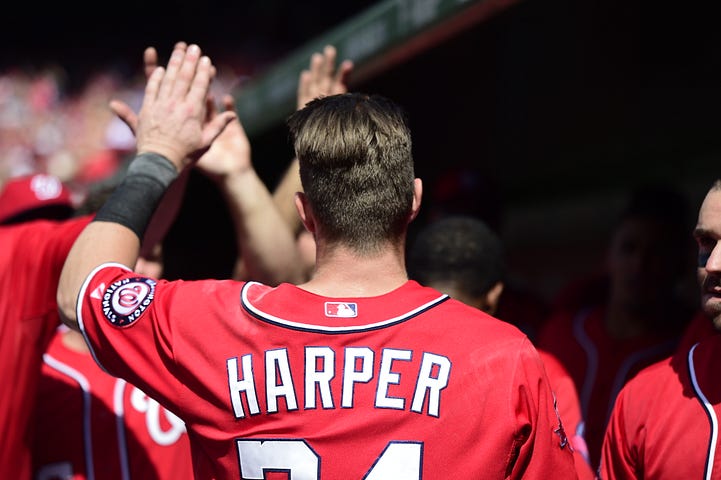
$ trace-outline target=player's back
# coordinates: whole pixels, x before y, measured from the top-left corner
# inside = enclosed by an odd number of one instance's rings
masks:
[[[122,374],[132,375],[131,370],[147,373],[143,378],[128,379],[159,399],[165,398],[186,422],[196,449],[196,471],[200,478],[260,478],[268,471],[291,471],[303,478],[425,478],[575,478],[572,455],[565,445],[565,434],[557,429],[558,421],[541,361],[527,338],[516,328],[411,281],[389,294],[367,298],[324,298],[285,283],[274,289],[256,283],[218,282],[161,282],[148,288],[144,279],[124,283],[115,272],[100,272],[86,287],[97,292],[93,316],[103,315],[103,297],[109,306],[122,287],[147,292],[143,297],[150,300],[137,319],[118,330],[102,318],[84,322],[94,344],[114,343],[113,350],[124,352],[122,357],[100,352],[101,363]],[[158,359],[146,346],[148,341],[163,343]],[[164,367],[181,382],[169,385]],[[85,305],[83,317],[92,315]]]

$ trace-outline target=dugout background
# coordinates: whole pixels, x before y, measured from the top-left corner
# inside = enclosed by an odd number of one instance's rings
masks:
[[[631,0],[510,0],[451,2],[444,0],[398,0],[397,4],[418,13],[446,5],[459,9],[478,2],[489,5],[489,13],[447,23],[441,35],[427,36],[425,42],[406,41],[397,46],[405,54],[384,53],[365,65],[376,64],[351,83],[352,89],[383,94],[401,103],[409,113],[413,130],[417,173],[427,186],[421,213],[411,232],[411,236],[433,208],[430,186],[446,169],[469,165],[481,171],[497,196],[500,227],[514,277],[546,296],[570,279],[598,267],[611,223],[629,188],[639,182],[656,180],[671,183],[688,194],[693,216],[710,182],[718,174],[721,154],[721,35],[714,3]],[[0,63],[7,64],[50,58],[69,66],[71,74],[80,76],[108,57],[121,56],[135,68],[143,48],[152,44],[165,52],[175,40],[198,41],[213,57],[237,63],[252,79],[277,65],[287,64],[288,55],[379,5],[372,1],[248,2],[169,0],[146,2],[129,0],[106,11],[69,2],[38,7],[25,3],[8,4],[5,27],[0,33]],[[168,278],[228,277],[235,253],[232,227],[220,195],[205,178],[194,175],[179,217],[166,242]],[[292,155],[279,110],[274,121],[250,134],[256,170],[272,189]]]
[[[533,0],[518,2],[426,49],[352,85],[353,89],[386,95],[403,104],[411,118],[418,175],[427,187],[421,214],[410,234],[425,221],[433,201],[428,187],[447,169],[468,165],[483,172],[496,194],[502,235],[514,279],[547,298],[572,278],[593,271],[602,262],[608,231],[631,186],[650,180],[670,183],[688,195],[693,217],[711,180],[718,174],[721,157],[721,64],[719,29],[711,29],[709,12],[675,4],[610,1]],[[167,252],[185,258],[200,249],[208,263],[190,268],[199,276],[228,273],[234,253],[230,223],[216,221],[224,209],[222,201],[202,177],[190,185],[203,193],[206,201],[185,205]],[[281,122],[251,136],[256,169],[272,188],[292,154]],[[189,266],[177,265],[187,275]]]

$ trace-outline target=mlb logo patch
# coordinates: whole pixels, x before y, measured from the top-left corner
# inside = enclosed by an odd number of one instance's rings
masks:
[[[337,317],[348,318],[357,316],[357,304],[348,302],[325,302],[325,315],[328,317]]]

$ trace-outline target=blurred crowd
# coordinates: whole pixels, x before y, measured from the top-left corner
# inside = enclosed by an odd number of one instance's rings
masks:
[[[59,178],[70,190],[74,205],[82,203],[91,185],[110,178],[117,173],[134,149],[135,142],[131,130],[108,107],[110,100],[118,98],[136,110],[140,106],[145,80],[143,75],[128,75],[110,66],[88,75],[79,87],[69,84],[67,72],[61,66],[49,65],[35,70],[16,68],[0,72],[0,188],[8,179],[36,173],[46,173]],[[219,72],[213,84],[218,96],[229,92],[239,79],[231,68]]]

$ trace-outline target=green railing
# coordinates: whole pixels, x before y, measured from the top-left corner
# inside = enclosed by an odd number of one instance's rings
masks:
[[[281,123],[295,108],[298,77],[301,71],[308,67],[310,56],[330,43],[337,48],[339,59],[351,59],[354,63],[353,79],[367,77],[395,63],[447,36],[479,21],[491,14],[513,4],[514,0],[385,0],[304,45],[281,60],[274,66],[242,86],[235,95],[237,109],[248,135],[252,136]]]

